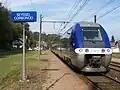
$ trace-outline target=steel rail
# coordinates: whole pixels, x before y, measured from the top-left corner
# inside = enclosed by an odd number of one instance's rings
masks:
[[[101,88],[93,81],[86,76],[83,75],[91,84],[95,86],[96,89],[102,90],[102,88]]]
[[[112,80],[117,83],[120,84],[120,81],[113,78],[113,77],[106,75],[102,73],[99,73],[102,75],[107,78]]]

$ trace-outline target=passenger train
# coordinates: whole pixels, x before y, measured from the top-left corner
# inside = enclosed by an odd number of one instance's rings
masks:
[[[109,38],[105,30],[101,25],[97,23],[87,22],[79,22],[81,23],[77,23],[74,25],[69,29],[68,29],[66,33],[65,33],[63,38],[67,38],[68,39],[67,43],[64,47],[60,46],[59,49],[54,50],[54,52],[58,54],[61,57],[69,64],[73,66],[78,68],[80,71],[87,72],[107,72],[109,69],[109,65],[111,61],[112,56],[112,52],[110,43]]]

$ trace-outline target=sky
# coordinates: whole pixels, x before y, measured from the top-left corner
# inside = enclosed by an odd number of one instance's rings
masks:
[[[42,20],[46,21],[50,20],[61,21],[69,21],[69,19],[77,10],[84,1],[85,0],[81,0],[81,2],[79,6],[72,12],[68,15],[68,13],[72,7],[76,0],[0,0],[3,4],[4,5],[9,9],[13,11],[37,11],[37,22],[33,22],[29,23],[30,25],[30,30],[34,32],[39,31],[39,27],[40,15],[41,13],[43,17]],[[110,1],[111,0],[90,0],[88,3],[78,14],[72,21],[71,23],[67,25],[66,29],[61,32],[62,33],[66,31],[74,22],[84,21],[88,21],[93,22],[93,16],[90,16],[94,13],[99,17],[101,15],[115,7],[120,3],[120,0],[113,0],[113,2],[106,7],[100,11],[96,13],[95,12],[99,10],[99,8],[103,7],[104,5]],[[109,36],[110,38],[113,34],[115,37],[115,39],[120,39],[120,17],[120,7],[112,12],[98,20],[97,19],[97,23],[101,24],[105,29]],[[61,25],[59,22],[58,24],[48,23],[44,22],[43,24],[42,22],[42,32],[49,33],[58,33],[60,26],[62,27],[61,28],[65,25],[63,24]]]

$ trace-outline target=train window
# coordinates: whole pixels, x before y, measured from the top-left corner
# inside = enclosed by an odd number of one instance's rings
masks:
[[[102,41],[102,36],[100,30],[101,29],[93,28],[84,28],[82,29],[83,31],[84,40],[91,40],[98,41]]]

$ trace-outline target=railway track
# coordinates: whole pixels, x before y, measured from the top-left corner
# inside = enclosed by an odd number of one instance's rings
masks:
[[[115,71],[120,72],[120,63],[116,62],[111,61],[113,62],[110,63],[110,69]]]
[[[114,73],[115,71],[119,72],[120,75],[120,63],[116,62],[113,62],[113,60],[110,64],[110,66],[109,66],[112,71],[113,69]]]
[[[110,66],[117,67],[119,70],[120,68],[120,63],[116,62],[113,62],[113,60],[110,64]]]
[[[87,83],[90,90],[101,90],[103,89],[99,86],[98,86],[96,82],[92,80],[87,76],[85,75],[81,75],[83,76],[78,75],[81,79],[81,76],[83,80]]]
[[[85,78],[86,78],[95,86],[97,86],[98,90],[120,90],[120,63],[116,62],[111,62],[110,67],[110,71],[106,74],[101,73],[100,72],[101,76],[85,76]],[[103,78],[105,79],[102,79]]]
[[[80,74],[76,72],[75,72],[78,76],[79,78],[84,80],[89,86],[90,90],[120,90],[120,79],[117,78],[117,79],[112,76],[108,74],[107,75],[102,73],[99,73],[99,75],[92,75]],[[52,50],[53,54],[54,54],[60,59],[61,59],[59,55],[58,55],[54,52]],[[114,66],[115,66],[115,64],[113,65],[113,64],[112,62],[111,66]],[[109,67],[111,68],[113,67]]]
[[[102,73],[98,73],[101,75],[99,76],[88,76],[90,75],[86,76],[85,75],[83,76],[97,88],[92,90],[120,90],[120,63],[116,62],[114,62],[112,61],[110,65],[110,71],[106,74]]]
[[[101,77],[100,75],[96,76],[83,75],[85,79],[86,78],[91,84],[92,82],[91,86],[92,84],[92,88],[89,89],[94,90],[120,90],[120,81],[113,78],[112,77],[101,73]]]

